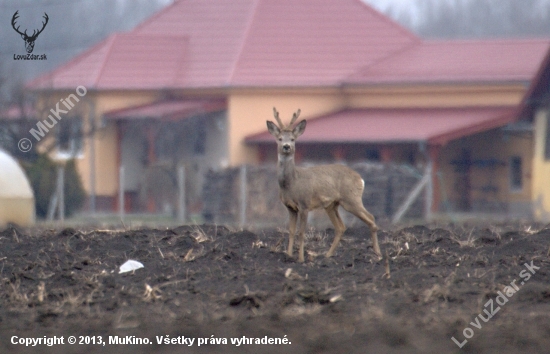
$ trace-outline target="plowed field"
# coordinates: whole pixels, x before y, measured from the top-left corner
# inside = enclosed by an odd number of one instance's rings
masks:
[[[332,240],[333,230],[309,230],[306,243],[306,262],[301,264],[284,253],[287,242],[286,229],[275,229],[234,231],[222,226],[202,225],[166,229],[112,230],[68,229],[56,230],[29,230],[10,227],[0,232],[0,353],[218,353],[239,352],[262,353],[457,353],[548,353],[550,349],[550,228],[524,225],[458,226],[435,227],[417,226],[379,232],[380,245],[386,258],[380,261],[372,251],[368,227],[347,229],[335,256],[329,259],[323,257]],[[119,266],[129,259],[140,261],[145,267],[119,275]],[[47,341],[55,337],[59,344],[48,346]],[[71,335],[77,344],[68,344]]]

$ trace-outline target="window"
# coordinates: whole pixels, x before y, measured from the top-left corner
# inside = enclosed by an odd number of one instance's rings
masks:
[[[509,163],[510,171],[510,176],[509,174],[510,182],[510,189],[513,191],[517,191],[521,190],[523,186],[522,171],[522,158],[518,156],[512,156]]]
[[[366,148],[364,157],[368,160],[371,161],[380,161],[380,153],[378,149],[367,149]]]
[[[77,156],[82,153],[82,119],[79,117],[67,117],[60,121],[59,122],[59,126],[57,130],[57,149],[59,157],[66,157],[68,158]]]

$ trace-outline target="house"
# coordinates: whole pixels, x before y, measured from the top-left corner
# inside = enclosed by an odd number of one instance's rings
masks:
[[[550,211],[550,194],[535,186],[546,171],[538,168],[534,145],[542,125],[531,124],[533,111],[525,109],[528,96],[536,93],[532,86],[550,46],[549,39],[455,41],[424,41],[359,0],[330,1],[284,0],[188,0],[175,2],[129,32],[114,34],[59,68],[27,84],[38,97],[36,109],[45,120],[62,104],[75,96],[62,118],[67,132],[86,131],[81,140],[62,146],[53,154],[78,156],[78,167],[89,194],[91,209],[116,210],[118,189],[123,188],[128,207],[134,209],[169,210],[173,204],[174,171],[180,164],[186,167],[188,203],[200,209],[200,192],[206,170],[275,160],[275,146],[264,125],[275,106],[287,120],[298,107],[309,121],[307,131],[300,139],[297,154],[305,161],[350,160],[370,159],[432,165],[433,210],[506,212],[511,215],[545,217],[545,213],[534,212],[535,203]],[[123,187],[119,186],[120,166],[124,166]]]
[[[550,53],[545,58],[526,95],[521,106],[518,123],[527,133],[530,142],[532,154],[530,164],[525,166],[531,178],[530,184],[531,194],[531,209],[534,219],[546,222],[550,221],[550,185],[549,181],[550,177],[550,110],[549,106],[550,90]]]

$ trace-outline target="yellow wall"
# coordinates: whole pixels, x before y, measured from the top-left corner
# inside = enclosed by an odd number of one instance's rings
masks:
[[[536,113],[534,124],[534,149],[532,169],[533,180],[532,187],[532,198],[535,218],[540,221],[546,222],[550,222],[550,161],[545,159],[544,153],[547,133],[548,125],[548,117],[549,115],[547,110],[541,110]]]
[[[309,118],[346,108],[396,108],[482,106],[493,105],[518,105],[525,94],[525,86],[516,84],[509,85],[426,85],[408,86],[378,86],[362,88],[304,89],[279,89],[235,90],[230,93],[228,103],[230,158],[230,164],[234,166],[244,163],[257,163],[259,157],[255,147],[248,146],[244,144],[245,137],[251,134],[266,131],[265,120],[273,120],[272,107],[277,107],[284,122],[289,121],[294,111],[300,107],[302,111],[301,118]]]
[[[110,196],[116,195],[118,188],[118,150],[117,131],[116,124],[111,121],[107,121],[102,125],[101,119],[104,113],[112,110],[124,108],[147,103],[154,101],[157,96],[151,92],[107,92],[95,95],[90,95],[95,105],[91,111],[95,111],[96,125],[99,129],[93,138],[95,153],[95,191],[97,195]],[[91,164],[89,159],[90,155],[90,145],[91,139],[87,139],[84,143],[84,158],[79,160],[78,167],[80,173],[87,192],[91,191],[90,172]],[[89,125],[90,120],[86,119]]]
[[[245,137],[252,134],[266,131],[266,120],[274,120],[273,113],[273,107],[277,108],[284,123],[288,123],[296,110],[301,109],[300,119],[327,113],[343,108],[345,104],[345,100],[338,90],[292,90],[262,91],[238,91],[231,94],[228,101],[230,165],[234,166],[244,163],[257,163],[259,159],[255,147],[246,146],[244,142]]]
[[[483,167],[478,164],[470,167],[470,180],[472,189],[471,196],[472,201],[484,199],[491,201],[497,201],[509,203],[511,208],[523,208],[524,210],[515,210],[529,216],[532,210],[525,210],[530,205],[532,189],[532,175],[531,171],[533,143],[532,135],[528,133],[507,133],[496,129],[481,133],[451,142],[442,149],[440,157],[440,166],[446,194],[449,199],[456,201],[459,197],[455,188],[458,175],[452,162],[461,159],[462,149],[466,149],[470,152],[472,161],[496,159],[505,164],[501,166],[489,167]],[[513,190],[510,185],[510,160],[511,156],[519,156],[522,160],[522,190]],[[496,194],[480,191],[482,186],[494,186],[499,189]]]

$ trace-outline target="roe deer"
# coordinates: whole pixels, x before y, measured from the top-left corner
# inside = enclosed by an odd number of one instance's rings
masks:
[[[304,236],[309,210],[324,208],[335,228],[335,238],[325,257],[332,257],[346,228],[338,212],[339,205],[360,219],[370,227],[374,252],[381,257],[377,234],[378,228],[372,215],[364,207],[362,201],[362,195],[364,188],[364,182],[357,172],[346,166],[338,164],[323,165],[305,168],[295,166],[295,140],[304,133],[306,126],[306,121],[302,120],[293,129],[292,126],[300,115],[300,110],[293,114],[290,124],[285,126],[282,122],[276,109],[274,108],[274,116],[279,126],[270,121],[266,121],[268,130],[277,140],[278,150],[278,183],[280,188],[279,195],[282,202],[289,211],[289,234],[288,255],[292,256],[296,225],[299,217],[299,227],[298,234],[300,246],[298,262],[304,262]]]

